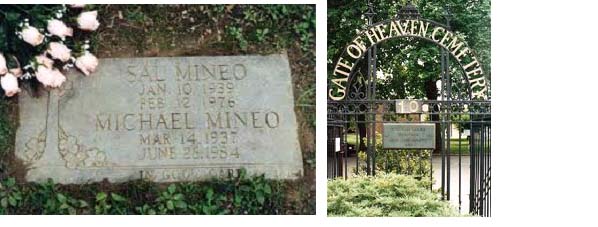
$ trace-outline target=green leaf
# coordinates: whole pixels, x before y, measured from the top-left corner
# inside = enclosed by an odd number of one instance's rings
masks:
[[[8,200],[9,204],[14,207],[15,206],[17,205],[17,201],[14,197],[10,196],[9,195]]]
[[[261,191],[257,191],[256,196],[256,198],[259,204],[263,204],[265,202],[265,198],[263,193]]]
[[[240,190],[244,192],[248,192],[251,191],[251,187],[250,187],[246,185],[241,185],[239,188]]]
[[[181,200],[185,197],[180,193],[179,193],[175,195],[174,195],[173,199],[176,200]]]
[[[111,196],[113,200],[118,202],[122,202],[126,201],[126,198],[123,197],[115,193],[111,193]]]
[[[86,201],[82,200],[79,200],[79,205],[80,203],[79,207],[82,208],[88,207],[89,205]]]
[[[247,171],[243,168],[239,170],[239,179],[245,179],[247,174]]]
[[[13,178],[8,178],[6,182],[6,186],[9,188],[15,185],[16,183],[15,179]]]
[[[58,193],[57,196],[58,201],[61,203],[66,203],[67,198],[62,194],[60,193]]]
[[[107,196],[106,193],[102,192],[101,192],[97,194],[96,197],[96,201],[101,201],[105,200]]]
[[[168,188],[169,189],[167,189],[170,194],[172,194],[176,191],[176,187],[175,184],[171,184]]]
[[[5,208],[9,207],[8,206],[8,198],[5,197],[0,200],[0,205]]]
[[[169,200],[168,202],[167,200],[166,206],[167,204],[167,209],[170,210],[174,210],[174,205],[173,201]]]
[[[76,213],[76,209],[72,207],[70,207],[69,206],[68,211],[70,215],[75,215]]]
[[[271,186],[269,184],[265,184],[264,187],[264,192],[267,194],[271,194],[272,190],[271,192]]]
[[[236,204],[240,204],[242,199],[240,195],[239,194],[235,194],[234,199],[234,203]]]
[[[20,14],[15,12],[7,12],[6,15],[6,20],[11,23],[16,23],[18,20],[20,16]]]
[[[214,192],[212,188],[209,188],[206,193],[206,197],[208,200],[212,200]]]
[[[64,203],[60,205],[59,208],[61,210],[68,209],[70,206],[68,204]]]
[[[187,205],[188,206],[186,202],[182,201],[177,201],[176,203],[176,207],[182,209],[187,209]]]

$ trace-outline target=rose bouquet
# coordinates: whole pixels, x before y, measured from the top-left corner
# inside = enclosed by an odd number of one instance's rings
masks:
[[[20,92],[19,85],[28,80],[34,83],[40,82],[44,87],[53,88],[59,87],[67,80],[63,72],[74,67],[80,70],[83,74],[88,75],[94,72],[98,65],[98,59],[91,53],[90,36],[100,25],[97,19],[97,11],[91,10],[92,6],[78,5],[0,5],[0,85],[4,95],[10,97]]]

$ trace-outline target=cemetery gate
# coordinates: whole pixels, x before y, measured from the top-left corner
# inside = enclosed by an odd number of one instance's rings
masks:
[[[441,192],[442,199],[449,200],[462,210],[478,216],[490,216],[491,118],[491,105],[489,95],[489,84],[473,51],[451,31],[449,21],[444,24],[422,18],[416,8],[410,4],[403,7],[394,19],[373,23],[374,8],[368,3],[368,11],[364,14],[369,23],[343,51],[333,69],[333,75],[329,82],[327,113],[328,129],[328,178],[347,178],[356,173],[374,175],[380,171],[413,175],[417,178],[428,177],[432,180],[430,188]],[[377,45],[386,39],[408,37],[433,42],[440,50],[440,80],[437,99],[377,99],[376,92],[377,68],[376,63]],[[450,57],[462,68],[461,72],[449,71]]]

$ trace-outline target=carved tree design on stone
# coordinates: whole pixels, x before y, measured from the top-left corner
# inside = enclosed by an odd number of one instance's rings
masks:
[[[65,166],[68,168],[104,167],[109,166],[105,152],[100,150],[96,147],[88,147],[80,142],[78,138],[72,135],[68,134],[60,124],[60,99],[71,92],[75,92],[72,90],[73,85],[72,81],[67,81],[63,87],[53,91],[49,91],[48,100],[48,116],[55,116],[56,118],[47,123],[57,124],[50,130],[57,130],[58,149],[61,159],[65,161]]]

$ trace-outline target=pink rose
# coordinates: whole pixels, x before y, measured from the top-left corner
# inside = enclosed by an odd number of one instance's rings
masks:
[[[99,26],[100,24],[97,19],[97,11],[91,11],[89,12],[83,12],[78,16],[77,21],[78,24],[80,29],[88,31],[92,31],[96,30]]]
[[[7,65],[6,66],[6,61],[5,57],[1,54],[0,55],[0,75],[2,75],[8,72]]]
[[[71,57],[71,50],[63,44],[56,42],[50,42],[48,52],[53,58],[61,60],[63,62],[67,62]]]
[[[56,87],[60,87],[66,80],[66,79],[65,75],[60,72],[59,70],[55,69],[53,71],[52,69],[53,75],[53,86]]]
[[[44,55],[38,55],[40,56],[36,56],[36,59],[37,63],[43,65],[48,68],[52,68],[54,61],[50,59]]]
[[[2,88],[5,92],[6,97],[11,97],[20,92],[20,88],[18,86],[18,82],[16,77],[10,73],[8,73],[3,76],[0,77],[0,83]]]
[[[45,86],[51,86],[53,83],[53,74],[51,69],[43,65],[39,65],[37,68],[37,70],[35,75],[37,79],[37,80]]]
[[[67,36],[72,36],[73,32],[72,28],[67,27],[62,21],[54,19],[48,21],[47,30],[53,35],[59,36],[63,39]]]
[[[27,26],[21,31],[22,39],[33,46],[37,46],[41,44],[42,43],[44,39],[44,35],[43,35],[39,32],[37,28],[29,26]]]
[[[98,59],[92,54],[88,52],[85,53],[85,54],[77,58],[75,63],[76,67],[80,69],[85,75],[89,75],[94,72],[95,72],[96,68],[98,65]]]
[[[72,8],[82,8],[86,5],[84,4],[70,4],[68,5]]]
[[[65,80],[66,82],[66,77],[59,71],[55,69],[53,70],[42,65],[39,65],[37,69],[36,76],[37,80],[47,87],[59,87]]]

